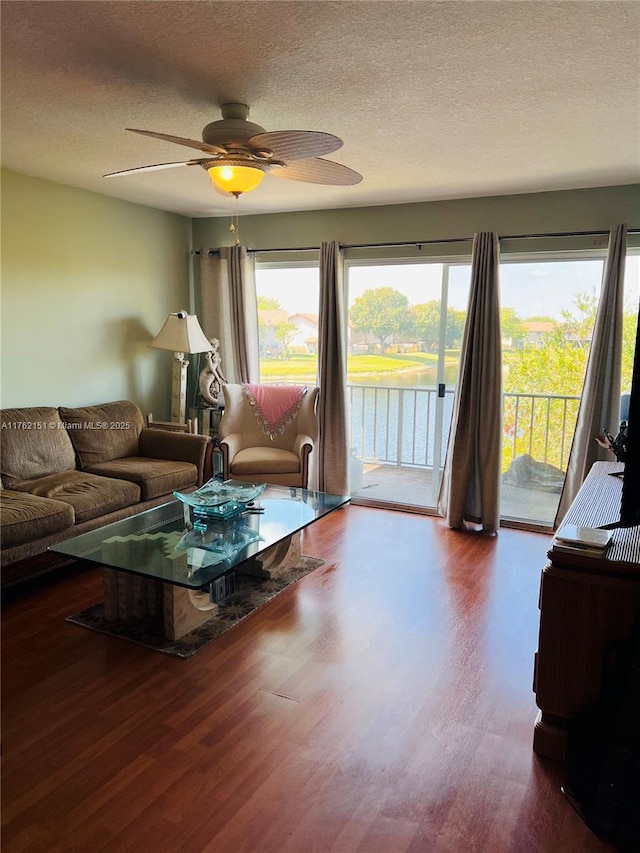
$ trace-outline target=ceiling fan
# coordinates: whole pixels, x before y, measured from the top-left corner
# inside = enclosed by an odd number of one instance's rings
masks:
[[[206,157],[177,162],[154,164],[111,173],[103,177],[111,177],[184,166],[199,166],[207,171],[215,188],[223,192],[237,197],[256,188],[267,174],[274,177],[310,183],[339,186],[357,184],[363,179],[361,174],[345,166],[321,157],[326,154],[332,153],[342,146],[343,141],[330,133],[297,130],[266,132],[263,127],[248,121],[249,108],[246,104],[228,103],[221,106],[222,119],[206,125],[202,133],[202,142],[190,139],[151,131],[127,128],[129,131],[196,149],[205,153]]]

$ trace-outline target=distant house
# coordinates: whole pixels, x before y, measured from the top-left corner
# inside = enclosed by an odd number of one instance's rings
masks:
[[[278,309],[258,309],[258,317],[260,332],[260,356],[270,356],[279,355],[281,348],[281,344],[276,337],[276,330],[278,326],[288,322],[288,315],[286,311]]]
[[[296,352],[313,353],[318,353],[318,315],[314,314],[297,313],[289,316],[287,322],[295,326],[298,330],[290,340],[289,347]]]
[[[258,313],[260,332],[260,356],[272,357],[282,355],[285,348],[283,340],[278,334],[278,328],[285,325],[295,327],[295,331],[286,336],[286,349],[290,352],[307,354],[318,352],[318,315],[302,313],[288,314],[285,310],[277,309],[259,309]]]
[[[527,333],[524,342],[524,346],[530,347],[541,348],[544,344],[545,336],[549,335],[555,332],[558,327],[555,322],[547,321],[526,321],[521,324]]]
[[[319,319],[317,314],[300,313],[290,314],[283,310],[277,309],[259,309],[258,313],[260,332],[260,356],[276,357],[282,354],[284,349],[282,340],[277,337],[276,333],[278,327],[284,324],[294,326],[296,330],[287,340],[287,348],[291,353],[306,354],[318,354]],[[347,332],[347,343],[351,348],[351,325],[349,322]],[[371,337],[372,341],[377,340],[372,336],[366,336]],[[369,347],[363,346],[365,352]]]

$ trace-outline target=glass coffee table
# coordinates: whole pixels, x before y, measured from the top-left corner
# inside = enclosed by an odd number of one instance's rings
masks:
[[[104,577],[105,619],[131,621],[154,618],[162,621],[165,636],[172,640],[179,639],[213,617],[218,609],[217,602],[225,599],[233,589],[234,573],[248,574],[267,579],[294,565],[300,556],[300,536],[303,529],[329,513],[347,504],[351,498],[311,490],[266,485],[263,493],[248,505],[243,513],[229,520],[205,519],[195,516],[192,507],[175,500],[125,519],[50,546],[50,551],[102,566]]]

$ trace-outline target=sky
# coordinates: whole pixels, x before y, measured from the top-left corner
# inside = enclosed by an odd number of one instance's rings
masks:
[[[599,296],[604,261],[595,259],[557,262],[503,263],[500,270],[501,307],[513,307],[521,319],[539,315],[561,320],[562,309],[571,309],[576,294],[582,292]],[[440,298],[442,271],[442,264],[381,264],[377,266],[352,266],[348,268],[349,307],[365,290],[380,287],[391,287],[405,294],[412,305]],[[318,314],[318,268],[258,269],[257,274],[258,295],[276,298],[288,313]],[[451,267],[449,283],[449,307],[464,311],[467,305],[470,265]],[[640,254],[627,256],[625,284],[626,303],[637,307],[640,296]]]

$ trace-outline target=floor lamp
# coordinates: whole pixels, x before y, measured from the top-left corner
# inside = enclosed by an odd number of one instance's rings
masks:
[[[183,310],[170,314],[157,336],[150,342],[149,346],[174,352],[172,379],[171,406],[171,423],[186,423],[187,369],[189,362],[185,357],[185,353],[198,353],[212,350],[212,345],[205,335],[195,315],[189,315],[186,311]]]

